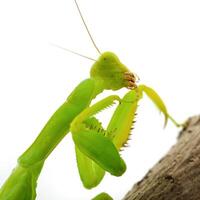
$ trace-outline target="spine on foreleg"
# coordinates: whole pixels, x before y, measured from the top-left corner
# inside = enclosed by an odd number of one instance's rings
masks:
[[[133,90],[132,90],[125,95],[121,101],[119,106],[117,107],[111,120],[108,126],[107,131],[107,136],[112,139],[113,142],[119,151],[125,144],[126,144],[130,134],[130,130],[132,129],[133,122],[135,115],[139,98],[137,91]]]

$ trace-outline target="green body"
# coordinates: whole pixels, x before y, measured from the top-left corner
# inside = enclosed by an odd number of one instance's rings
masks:
[[[32,198],[24,198],[27,199],[35,199],[35,193],[37,178],[40,172],[42,167],[45,160],[52,151],[56,146],[69,131],[70,124],[75,117],[91,103],[91,101],[95,96],[95,84],[93,80],[87,79],[79,84],[65,102],[58,109],[49,120],[39,135],[31,146],[19,157],[18,162],[18,166],[13,170],[12,174],[3,186],[0,191],[0,199],[5,200],[3,199],[18,200],[16,195],[14,199],[16,193],[21,190],[22,182],[25,182],[24,187],[27,186],[27,190],[22,189],[28,193],[28,194],[33,193]],[[24,181],[19,181],[18,179],[20,173],[25,175]],[[83,99],[84,101],[79,102],[79,99]],[[10,197],[8,199],[8,192]],[[35,166],[39,166],[36,169]]]
[[[164,113],[165,117],[173,120],[168,114],[163,102],[157,94],[150,88],[143,85],[128,92],[122,99],[115,95],[110,96],[91,106],[91,101],[100,93],[106,89],[113,90],[117,90],[126,87],[131,87],[135,77],[130,77],[125,74],[131,72],[122,64],[116,55],[110,52],[107,52],[102,54],[98,60],[94,64],[91,69],[90,78],[80,83],[69,96],[65,102],[58,109],[49,120],[39,135],[30,147],[19,157],[17,166],[0,190],[0,200],[34,200],[36,197],[36,188],[39,175],[46,159],[53,150],[69,131],[71,132],[74,140],[77,160],[77,164],[80,176],[84,186],[89,189],[98,185],[104,177],[106,171],[115,176],[120,176],[125,172],[126,168],[125,163],[119,154],[119,151],[127,141],[129,136],[130,131],[137,107],[138,102],[142,97],[143,91],[150,97],[160,110]],[[100,123],[94,116],[95,114],[116,102],[120,102],[106,130],[102,127]],[[96,199],[102,199],[101,195]]]
[[[87,79],[79,84],[65,102],[58,109],[53,115],[42,130],[38,137],[37,137],[35,141],[20,157],[18,161],[21,165],[27,167],[37,163],[43,160],[44,161],[47,157],[57,145],[69,131],[70,124],[75,117],[82,111],[87,107],[88,107],[92,100],[95,96],[95,82],[91,79]]]

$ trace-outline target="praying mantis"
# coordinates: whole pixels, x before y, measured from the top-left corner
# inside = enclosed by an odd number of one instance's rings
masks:
[[[126,165],[119,152],[127,142],[133,123],[139,101],[143,98],[143,94],[146,94],[163,114],[165,118],[165,124],[169,118],[176,126],[180,126],[169,114],[163,101],[155,90],[145,85],[138,85],[139,77],[133,72],[127,68],[113,52],[100,52],[92,37],[83,18],[76,0],[75,1],[76,5],[87,31],[94,46],[100,55],[98,59],[94,61],[90,71],[90,77],[80,83],[71,93],[66,100],[57,110],[52,116],[42,130],[39,135],[29,148],[18,158],[18,163],[10,176],[0,190],[0,200],[34,200],[36,196],[37,181],[45,161],[61,140],[65,137],[67,133],[71,132],[74,143],[79,174],[84,187],[90,189],[96,187],[102,180],[106,171],[112,175],[117,176],[121,176],[126,170]],[[104,128],[95,116],[99,112],[115,103],[116,101],[118,105],[106,129]],[[122,88],[126,88],[129,90],[122,99],[116,95],[109,96],[92,105],[91,104],[92,100],[105,90],[117,91]],[[102,199],[110,198],[104,194]]]

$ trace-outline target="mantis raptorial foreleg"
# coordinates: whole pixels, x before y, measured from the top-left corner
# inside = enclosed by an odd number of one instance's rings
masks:
[[[85,120],[94,115],[103,109],[113,104],[115,100],[121,101],[119,97],[114,95],[106,98],[100,101],[92,106],[88,108],[87,108],[75,118],[71,125],[70,131],[72,132],[73,139],[76,145],[79,149],[82,152],[94,161],[101,167],[112,174],[116,176],[119,176],[123,174],[126,169],[126,167],[123,160],[121,159],[119,154],[116,148],[109,137],[105,137],[105,135],[99,131],[90,127],[87,127],[83,120]],[[112,162],[108,161],[112,160]]]
[[[113,96],[109,97],[86,109],[79,115],[75,119],[71,125],[74,126],[80,130],[73,131],[73,127],[71,128],[72,130],[74,141],[77,146],[76,148],[77,156],[77,160],[80,176],[84,186],[87,188],[91,188],[96,186],[102,179],[104,175],[103,169],[112,173],[114,173],[110,169],[105,167],[110,159],[113,160],[114,154],[106,155],[108,154],[104,153],[106,148],[105,137],[110,139],[117,149],[120,150],[127,142],[130,135],[130,131],[133,125],[133,121],[137,110],[138,103],[142,98],[144,92],[151,99],[158,109],[162,112],[165,117],[165,126],[169,117],[175,125],[179,125],[176,121],[172,119],[168,112],[164,103],[158,94],[151,88],[147,86],[143,85],[139,85],[136,89],[132,90],[125,95],[119,102],[120,102],[115,111],[110,121],[106,130],[101,127],[100,123],[97,119],[91,118],[87,118],[92,116],[100,110],[105,108],[105,106],[110,104],[108,100],[112,100]],[[84,120],[88,120],[86,127]],[[90,139],[95,136],[95,140]],[[83,135],[87,135],[84,139]],[[97,154],[93,154],[95,150]],[[96,161],[100,166],[95,163]],[[114,169],[114,170],[116,174],[116,169]],[[78,126],[76,124],[76,123],[80,125]]]
[[[111,96],[106,98],[90,107],[86,109],[79,115],[75,119],[72,123],[71,127],[71,131],[73,135],[74,141],[77,146],[76,149],[77,162],[80,176],[84,186],[87,188],[91,188],[96,186],[102,179],[104,175],[104,170],[108,171],[112,174],[117,175],[121,175],[125,169],[124,163],[121,167],[121,161],[118,159],[120,158],[116,150],[119,150],[123,145],[127,139],[129,135],[135,111],[137,107],[138,95],[133,89],[132,91],[127,93],[122,100],[116,96]],[[112,104],[114,100],[118,100],[120,103],[115,112],[109,124],[107,130],[103,130],[99,122],[93,118],[87,118],[94,115],[99,111]],[[120,170],[116,168],[123,167],[124,169]],[[88,123],[88,119],[91,119],[90,123]],[[100,166],[96,165],[95,160]],[[73,127],[73,126],[75,126],[75,131]]]
[[[91,189],[91,188],[95,187],[100,183],[103,178],[105,174],[105,170],[103,169],[97,164],[87,156],[79,150],[79,148],[75,146],[76,155],[77,165],[79,172],[80,177],[85,188]],[[101,124],[95,117],[91,117],[84,121],[87,127],[90,127],[90,129],[94,129],[98,131],[101,135],[102,132],[103,134],[105,130],[103,128]]]
[[[101,168],[98,164],[83,153],[79,150],[79,148],[75,146],[76,155],[77,165],[80,177],[81,180],[85,188],[90,189],[95,187],[100,183],[103,178],[105,174],[105,170]]]
[[[167,124],[168,119],[170,119],[173,124],[178,127],[183,126],[185,125],[183,124],[181,124],[177,122],[173,118],[168,112],[166,107],[162,99],[161,98],[153,88],[152,90],[152,88],[145,85],[139,85],[138,89],[140,94],[141,93],[144,92],[152,101],[160,111],[161,112],[164,114],[165,119],[164,126],[168,125]]]
[[[128,140],[135,115],[137,107],[138,102],[141,97],[140,96],[135,90],[131,90],[133,91],[130,91],[125,95],[116,109],[107,128],[107,137],[111,138],[117,149],[120,150],[127,141]]]

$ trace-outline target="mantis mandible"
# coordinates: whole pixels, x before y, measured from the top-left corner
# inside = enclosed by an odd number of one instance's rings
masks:
[[[138,85],[139,78],[136,74],[127,68],[113,52],[101,52],[98,48],[93,39],[84,20],[76,0],[74,0],[85,27],[94,46],[100,55],[98,59],[94,61],[90,71],[90,77],[79,84],[71,93],[66,100],[56,111],[49,120],[33,143],[18,159],[17,165],[0,190],[0,200],[34,200],[36,197],[36,191],[37,181],[46,159],[51,153],[61,140],[65,137],[68,132],[71,132],[75,147],[79,175],[84,187],[89,189],[97,186],[102,180],[106,171],[115,176],[121,176],[126,170],[126,165],[119,153],[120,150],[127,142],[137,109],[138,102],[142,99],[144,92],[163,114],[165,118],[165,124],[169,118],[176,126],[180,126],[169,114],[163,101],[157,93],[151,88],[145,85]],[[103,128],[101,124],[95,116],[100,111],[115,103],[119,103],[107,127]],[[126,88],[129,90],[122,99],[116,95],[109,96],[92,105],[91,102],[99,94],[106,90],[116,91],[122,88]],[[102,199],[110,199],[106,194],[102,194]],[[101,195],[96,198],[100,199]],[[78,54],[78,53],[70,51],[73,53]]]

